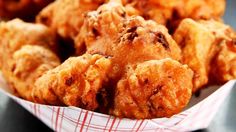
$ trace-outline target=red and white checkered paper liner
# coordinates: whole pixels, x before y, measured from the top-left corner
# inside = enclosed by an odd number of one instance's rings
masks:
[[[47,125],[52,129],[59,132],[94,131],[156,131],[190,131],[205,128],[209,125],[214,116],[218,109],[233,87],[236,81],[230,81],[226,84],[211,94],[207,97],[191,107],[184,111],[180,113],[169,118],[160,118],[148,120],[138,120],[122,119],[107,115],[78,108],[74,107],[62,107],[43,105],[38,104],[23,100],[11,94],[4,80],[0,74],[0,91],[13,99],[34,115]]]

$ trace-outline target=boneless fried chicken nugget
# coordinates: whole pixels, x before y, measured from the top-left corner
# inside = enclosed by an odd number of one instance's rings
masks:
[[[167,25],[166,24],[170,21],[169,26],[176,26],[176,22],[178,25],[178,21],[179,21],[185,18],[190,18],[198,20],[201,19],[214,19],[218,20],[223,15],[225,8],[225,0],[216,0],[218,1],[212,0],[122,0],[123,4],[127,7],[133,7],[135,8],[137,13],[142,16],[146,19],[152,19],[161,24]]]
[[[234,39],[233,40],[234,33],[232,29],[228,26],[220,22],[215,21],[211,20],[203,21],[205,20],[196,21],[189,19],[184,19],[180,24],[173,36],[176,41],[182,49],[182,54],[183,56],[182,61],[184,64],[188,64],[190,68],[194,71],[194,78],[193,82],[194,86],[193,92],[199,90],[200,88],[208,83],[209,79],[212,80],[213,76],[208,74],[214,69],[214,74],[219,77],[214,78],[219,78],[228,74],[232,74],[233,73],[226,73],[230,68],[227,70],[222,67],[218,63],[222,63],[214,59],[218,59],[220,53],[224,52],[226,58],[227,55],[235,53],[232,52],[233,46],[229,46],[232,48],[226,48],[228,43],[233,43]],[[225,59],[223,63],[231,65],[234,58],[230,55],[230,58]],[[216,81],[222,82],[222,80],[213,80]],[[220,71],[224,69],[224,72]],[[227,80],[223,81],[224,82]]]
[[[25,45],[20,49],[15,52],[14,53],[12,59],[10,58],[7,60],[4,60],[10,62],[9,69],[2,69],[2,71],[5,77],[7,77],[7,81],[13,89],[15,89],[19,96],[23,98],[28,100],[33,101],[32,98],[31,93],[32,95],[32,90],[34,87],[34,82],[47,71],[51,69],[52,69],[60,64],[60,61],[58,57],[51,51],[41,46],[33,45]]]
[[[54,69],[50,70],[45,74],[38,79],[35,84],[35,88],[32,94],[35,102],[39,103],[57,105],[64,104],[70,106],[75,106],[87,109],[88,110],[94,110],[98,107],[98,103],[96,97],[98,93],[103,87],[104,83],[108,81],[107,78],[108,71],[111,63],[110,60],[100,55],[95,55],[85,54],[82,56],[76,57],[72,57],[67,60],[62,64]]]
[[[19,19],[15,19],[7,22],[1,22],[0,25],[0,37],[1,35],[0,44],[0,49],[1,53],[6,53],[0,55],[2,59],[2,57],[6,56],[4,59],[7,59],[7,56],[10,56],[24,45],[28,44],[33,45],[40,45],[50,49],[55,52],[57,52],[57,47],[55,35],[45,26],[38,24],[36,24],[26,23]]]
[[[213,48],[213,57],[211,61],[210,67],[210,73],[209,78],[211,82],[209,83],[217,83],[222,84],[230,80],[235,79],[236,79],[236,66],[235,68],[236,60],[236,49],[235,45],[236,41],[236,34],[231,27],[222,23],[214,21],[206,21],[200,20],[199,23],[205,26],[209,32],[210,32],[214,35],[215,39],[214,45]]]
[[[124,7],[119,3],[113,2],[100,6],[97,11],[91,12],[87,14],[85,21],[77,38],[75,42],[77,53],[80,54],[80,49],[85,46],[86,52],[92,54],[97,53],[106,56],[110,56],[113,64],[113,71],[109,74],[115,78],[119,78],[123,74],[123,70],[126,65],[130,63],[134,63],[141,62],[152,59],[160,59],[170,57],[180,61],[180,50],[178,46],[172,38],[168,33],[167,29],[163,26],[158,24],[153,21],[146,21],[141,17],[136,16],[132,17],[128,16]]]
[[[173,37],[182,49],[182,55],[183,55],[182,59],[182,63],[186,64],[194,71],[193,86],[193,92],[197,91],[200,88],[208,83],[209,63],[210,65],[211,56],[212,56],[210,52],[215,39],[214,35],[206,28],[202,25],[190,19],[184,19],[180,24],[173,36]]]
[[[68,39],[72,39],[76,36],[79,31],[84,19],[84,14],[90,11],[95,10],[96,10],[98,6],[102,4],[106,0],[56,0],[56,1],[45,8],[41,11],[37,17],[37,22],[40,23],[44,24],[48,26],[64,38]]]
[[[230,80],[235,79],[236,79],[236,40],[235,38],[230,41],[227,41],[220,44],[218,53],[216,55],[211,64],[211,72],[210,77],[213,78],[213,81],[217,81],[219,83],[224,83]]]
[[[30,19],[32,19],[39,11],[50,3],[54,1],[55,0],[0,0],[0,17],[7,18],[11,18],[18,17],[29,20]]]
[[[146,21],[141,17],[135,16],[129,17],[126,11],[127,11],[120,3],[110,2],[103,5],[96,11],[88,13],[79,34],[76,39],[76,44],[77,54],[81,53],[81,48],[85,48],[88,54],[99,54],[105,56],[109,56],[111,60],[111,68],[108,75],[109,81],[109,88],[106,88],[108,96],[102,101],[107,100],[112,104],[108,103],[108,107],[113,106],[113,99],[118,101],[122,98],[129,98],[129,95],[113,96],[114,92],[118,94],[127,92],[124,90],[129,87],[120,88],[121,83],[126,76],[126,67],[130,65],[133,66],[143,63],[150,60],[154,60],[158,62],[165,58],[172,58],[178,60],[181,58],[179,47],[168,33],[167,29],[164,26],[160,25],[153,21]],[[178,64],[177,67],[169,72],[163,71],[166,75],[170,75],[169,80],[176,81],[171,79],[175,72],[179,76],[178,68],[185,76],[179,77],[187,82],[186,87],[179,88],[172,85],[166,85],[158,79],[150,83],[149,89],[155,89],[156,86],[151,84],[163,84],[163,87],[170,87],[168,89],[169,93],[174,93],[179,90],[188,91],[185,100],[181,100],[180,106],[175,109],[163,109],[168,113],[160,114],[152,114],[159,111],[155,108],[152,113],[148,111],[142,115],[129,114],[120,115],[116,113],[113,115],[134,118],[152,118],[160,116],[170,116],[179,110],[187,104],[191,95],[192,83],[192,71],[188,69],[190,72],[181,71],[182,64],[181,64],[176,61],[173,65]],[[142,99],[149,95],[142,95],[142,93],[136,92],[133,96],[140,96]],[[117,103],[115,110],[119,109],[130,111],[127,109],[123,109],[123,106],[119,106],[121,103]],[[142,104],[138,104],[132,108],[135,109],[139,109],[139,107],[143,107]],[[135,71],[130,70],[128,75],[134,74]],[[136,85],[133,90],[142,88]],[[163,98],[169,98],[166,94]],[[170,100],[173,101],[175,97]],[[174,106],[180,105],[178,103]],[[140,70],[145,68],[141,67]],[[134,110],[129,113],[135,112]],[[185,75],[189,73],[189,76]],[[118,81],[118,86],[116,86]]]
[[[118,82],[115,94],[114,108],[109,112],[112,114],[119,117],[124,117],[141,119],[145,118],[168,117],[181,111],[188,103],[192,93],[192,78],[193,74],[191,70],[187,65],[183,65],[176,61],[172,59],[167,58],[160,60],[152,60],[141,63],[134,66],[128,66],[127,74]]]
[[[87,52],[90,53],[95,53],[97,52],[104,55],[111,55],[113,51],[111,50],[115,47],[116,43],[117,42],[113,42],[118,38],[119,32],[123,31],[123,27],[126,16],[127,15],[124,7],[119,3],[112,1],[107,4],[105,4],[101,6],[95,11],[90,12],[86,15],[83,26],[82,25],[81,30],[75,40],[75,47],[77,51],[77,54],[80,54],[82,49],[85,47]]]
[[[48,28],[42,25],[25,23],[18,19],[7,22],[0,22],[0,37],[1,35],[0,44],[0,67],[3,74],[7,81],[10,85],[15,91],[19,92],[20,96],[29,100],[31,100],[31,98],[26,91],[31,90],[32,85],[28,84],[34,82],[30,78],[32,75],[26,71],[25,77],[30,81],[25,83],[26,87],[23,89],[23,84],[19,84],[19,88],[17,84],[22,82],[21,78],[15,75],[15,69],[18,69],[18,66],[22,67],[27,68],[26,64],[34,64],[36,67],[32,67],[32,71],[37,71],[37,65],[42,65],[38,62],[43,62],[48,59],[53,60],[48,58],[54,58],[58,64],[60,62],[56,56],[47,49],[51,49],[51,50],[56,52],[57,46],[54,34],[52,34]],[[25,45],[38,45],[44,47],[46,49],[32,48],[26,48],[20,49]],[[30,62],[34,56],[37,57],[37,56],[46,57],[34,62]],[[26,52],[26,49],[32,49],[32,51]],[[21,49],[20,53],[14,53],[19,50]],[[23,64],[16,65],[15,62]],[[20,74],[23,74],[24,71],[22,70]],[[28,57],[29,55],[32,55],[32,58]],[[21,58],[18,56],[25,57],[27,58]],[[19,60],[21,62],[18,62],[18,58]]]

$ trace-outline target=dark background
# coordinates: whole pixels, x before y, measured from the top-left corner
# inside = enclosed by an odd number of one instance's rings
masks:
[[[4,95],[0,94],[0,131],[9,132],[43,132],[52,131],[40,121],[19,105]],[[208,131],[221,132],[223,131],[232,132],[236,131],[236,86],[235,84],[234,88],[229,96],[224,102],[215,116],[213,121],[212,121],[210,126],[206,129],[197,131]],[[229,24],[234,27],[235,30],[236,28],[236,0],[227,0],[227,8],[226,13],[224,17],[225,23]]]

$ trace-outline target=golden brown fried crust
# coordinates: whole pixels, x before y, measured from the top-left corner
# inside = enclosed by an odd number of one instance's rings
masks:
[[[202,20],[198,21],[195,21],[191,19],[184,19],[180,24],[173,36],[173,37],[179,45],[181,47],[182,51],[183,58],[182,59],[182,63],[189,65],[190,68],[194,71],[194,75],[193,84],[194,85],[193,92],[195,92],[201,88],[209,82],[209,76],[211,81],[213,76],[208,74],[213,68],[215,73],[213,74],[217,74],[218,77],[223,76],[228,73],[226,73],[218,74],[221,68],[214,62],[211,61],[215,60],[212,58],[217,58],[217,56],[224,46],[220,45],[225,45],[225,41],[232,41],[232,36],[233,38],[234,33],[230,27],[222,23],[210,20],[206,21]],[[232,59],[226,61],[228,61],[233,60],[233,58],[230,58]],[[219,71],[215,70],[219,68]],[[230,51],[229,54],[231,54]]]
[[[87,47],[85,48],[88,53],[95,53],[99,51],[99,53],[105,55],[109,55],[112,53],[112,49],[115,45],[113,41],[117,39],[118,37],[118,33],[122,31],[123,30],[124,20],[127,16],[125,8],[119,3],[115,2],[110,2],[107,4],[105,4],[101,6],[97,9],[97,11],[90,12],[86,15],[83,26],[82,25],[81,30],[75,40],[75,47],[77,51],[77,54],[81,54],[83,47]]]
[[[13,54],[12,58],[8,58],[7,60],[9,64],[9,68],[5,69],[6,68],[2,69],[3,74],[7,81],[13,89],[15,89],[19,95],[23,98],[28,100],[33,101],[31,96],[32,90],[34,87],[34,82],[47,71],[51,69],[52,69],[60,64],[60,62],[58,58],[54,53],[47,49],[43,47],[34,45],[24,45],[26,46],[22,46],[22,48],[18,50]]]
[[[216,55],[211,64],[211,72],[210,76],[212,81],[217,82],[220,84],[222,84],[230,80],[236,79],[236,39],[231,39],[233,40],[227,41],[225,42],[220,44],[218,53]]]
[[[83,25],[79,34],[76,39],[76,45],[77,53],[80,54],[81,47],[86,47],[86,52],[92,54],[97,53],[106,56],[110,56],[113,64],[113,67],[110,76],[117,79],[123,74],[123,70],[126,65],[144,61],[152,59],[160,59],[170,57],[175,59],[180,60],[180,50],[178,46],[168,33],[167,29],[163,26],[158,24],[153,21],[146,21],[141,17],[129,17],[125,9],[121,4],[115,2],[111,2],[103,5],[97,9],[99,10],[87,14],[85,21]]]
[[[40,23],[44,24],[48,26],[56,32],[62,37],[68,39],[72,39],[76,36],[79,31],[82,24],[83,24],[84,16],[87,12],[97,9],[99,5],[100,5],[106,1],[107,0],[56,0],[56,1],[45,8],[43,9],[37,17],[37,22]]]
[[[32,94],[35,102],[40,103],[56,105],[64,104],[70,106],[75,106],[87,109],[88,110],[94,110],[98,107],[98,103],[96,97],[98,93],[103,87],[104,83],[107,82],[107,74],[111,64],[110,60],[100,55],[96,55],[84,54],[83,56],[77,57],[72,57],[67,60],[61,65],[54,69],[49,71],[37,80],[35,84],[35,88]]]
[[[30,91],[32,88],[30,83],[33,83],[35,78],[40,75],[46,70],[41,69],[37,69],[41,64],[39,63],[46,63],[47,66],[46,60],[55,60],[55,63],[59,63],[57,56],[51,51],[47,50],[50,49],[56,51],[57,47],[55,37],[49,30],[47,27],[41,25],[25,23],[18,19],[7,22],[0,22],[0,37],[1,35],[0,44],[0,53],[5,53],[0,55],[0,67],[2,71],[4,76],[9,84],[24,98],[29,99],[27,100],[32,100],[29,94]],[[22,72],[26,72],[24,76],[28,79],[28,82],[23,82],[24,79],[18,75],[24,73]],[[40,48],[36,47],[28,48],[30,47],[22,48],[26,45],[36,45],[43,46]],[[27,73],[33,71],[37,72],[38,70],[42,72],[37,73],[39,74],[32,75],[32,73]],[[48,65],[56,66],[49,61]],[[34,60],[35,56],[38,60]],[[26,58],[20,58],[24,56]],[[18,72],[14,71],[18,69]],[[26,49],[29,50],[31,51],[26,51]],[[29,64],[33,67],[27,65]],[[19,68],[22,69],[23,70],[19,70]],[[28,91],[29,89],[29,92],[25,92]]]
[[[54,1],[55,0],[0,0],[0,17],[6,18],[10,18],[11,19],[17,17],[19,17],[28,20],[33,20],[34,17],[39,11],[50,3]]]
[[[193,74],[191,70],[185,64],[184,66],[178,62],[174,60],[166,58],[168,59],[145,61],[147,62],[142,63],[136,65],[138,66],[127,66],[127,74],[119,81],[117,85],[115,97],[114,108],[109,112],[112,114],[119,117],[124,117],[141,119],[146,118],[169,117],[181,111],[188,103],[191,97],[192,89],[192,78]]]
[[[128,8],[132,7],[136,9],[136,11],[132,11],[132,13],[137,14],[142,16],[146,19],[150,19],[154,20],[159,23],[165,25],[169,23],[170,28],[175,28],[182,19],[187,18],[191,18],[196,20],[203,19],[207,20],[210,19],[214,19],[219,20],[222,15],[224,14],[225,6],[225,0],[216,0],[218,1],[212,0],[122,0],[123,4]]]
[[[121,73],[123,73],[124,67],[128,64],[134,64],[154,59],[157,60],[165,58],[172,58],[176,60],[180,60],[181,56],[180,54],[181,52],[177,44],[176,43],[168,33],[167,29],[163,26],[159,25],[152,21],[145,21],[143,18],[139,17],[131,17],[126,20],[125,24],[124,31],[122,31],[120,37],[118,38],[118,42],[114,48],[113,47],[112,62],[115,64],[113,69],[114,69],[112,73],[117,76]]]
[[[179,45],[181,47],[182,51],[183,58],[182,59],[182,63],[186,64],[194,71],[193,88],[193,92],[197,91],[200,88],[208,83],[209,64],[211,59],[211,55],[209,54],[210,52],[215,39],[214,35],[202,25],[190,19],[184,19],[180,24],[173,36],[173,37]]]
[[[0,68],[4,69],[9,68],[8,64],[5,60],[11,59],[14,52],[20,49],[22,46],[27,44],[32,45],[40,45],[44,47],[48,48],[55,52],[57,52],[57,47],[55,35],[46,27],[42,25],[26,23],[18,19],[14,19],[14,20],[7,22],[1,22],[0,25],[0,37],[1,35],[0,44],[0,53],[4,53],[5,54],[0,54]]]
[[[0,46],[4,48],[3,49],[8,51],[11,53],[12,53],[21,48],[21,46],[26,44],[35,45],[40,45],[50,49],[55,52],[57,52],[57,47],[55,35],[50,31],[47,27],[40,24],[36,24],[26,23],[19,19],[15,19],[7,22],[1,22],[0,25],[0,34],[2,39],[0,41]]]

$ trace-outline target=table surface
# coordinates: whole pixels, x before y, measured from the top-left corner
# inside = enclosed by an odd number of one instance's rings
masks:
[[[38,132],[43,132],[52,131],[40,121],[23,108],[12,100],[2,94],[0,94],[0,130],[4,131],[5,132],[33,132],[31,131]],[[216,132],[229,131],[236,131],[236,84],[228,97],[226,99],[215,116],[213,121],[212,121],[210,126],[206,129],[197,131],[212,131]],[[225,23],[229,24],[232,26],[236,29],[236,0],[227,0],[227,8],[226,13],[224,17]]]

